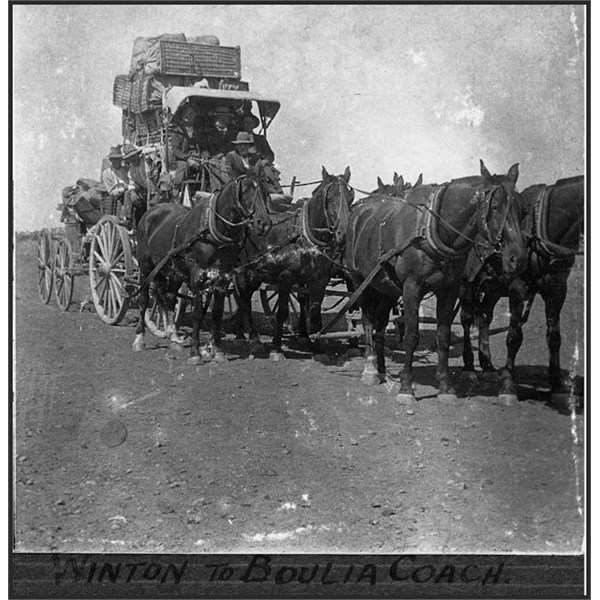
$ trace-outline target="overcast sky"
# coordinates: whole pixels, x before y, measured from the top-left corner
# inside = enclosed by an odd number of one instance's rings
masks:
[[[427,183],[478,173],[480,156],[491,172],[506,172],[513,163],[520,163],[519,187],[584,173],[585,149],[585,14],[582,6],[415,6],[397,5],[381,6],[131,5],[14,6],[14,202],[15,230],[22,231],[57,225],[61,189],[82,177],[99,179],[101,161],[110,146],[121,142],[121,111],[111,104],[114,76],[128,72],[135,37],[174,33],[218,35],[222,45],[241,45],[243,79],[250,82],[251,90],[281,100],[281,109],[268,132],[285,184],[295,175],[301,182],[319,179],[322,164],[332,173],[341,173],[348,164],[352,172],[351,184],[360,189],[373,189],[378,176],[390,183],[395,170],[413,183],[421,171]]]

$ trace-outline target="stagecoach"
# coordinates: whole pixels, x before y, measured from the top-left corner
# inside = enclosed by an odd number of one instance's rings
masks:
[[[155,48],[161,51],[161,73],[148,74],[148,63],[140,63],[139,43],[136,39],[132,72],[127,76],[116,76],[113,90],[113,104],[123,110],[122,133],[125,142],[135,144],[141,151],[148,182],[147,207],[163,201],[173,201],[168,141],[180,111],[184,106],[193,105],[201,115],[208,115],[218,106],[227,106],[233,116],[251,112],[260,120],[260,134],[266,137],[267,130],[280,108],[280,101],[249,91],[248,84],[240,80],[239,49],[160,37]],[[72,303],[75,276],[88,274],[89,280],[89,297],[101,319],[108,324],[115,325],[121,322],[131,304],[135,302],[139,278],[133,233],[107,200],[108,196],[102,185],[92,180],[80,179],[75,186],[70,186],[57,208],[61,214],[62,231],[44,229],[40,234],[37,251],[37,277],[39,296],[45,304],[49,303],[53,294],[60,309],[66,311]],[[191,178],[184,180],[176,200],[186,206],[193,206],[195,195],[216,192],[229,175],[222,159],[208,157],[200,160],[200,167]],[[155,306],[148,314],[150,329],[161,336],[161,313]],[[105,158],[102,168],[109,166]]]

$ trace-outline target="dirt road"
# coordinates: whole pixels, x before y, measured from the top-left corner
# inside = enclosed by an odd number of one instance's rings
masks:
[[[457,405],[441,404],[434,395],[435,355],[428,350],[434,331],[424,330],[416,363],[417,403],[413,408],[397,404],[394,384],[369,388],[360,384],[361,358],[349,358],[342,343],[331,344],[326,354],[314,357],[290,340],[285,362],[268,361],[268,352],[251,360],[244,348],[228,336],[229,363],[186,366],[187,349],[177,350],[149,334],[145,353],[132,353],[134,310],[119,327],[106,326],[91,310],[79,311],[79,302],[86,294],[87,278],[76,281],[76,304],[66,313],[39,301],[35,283],[35,242],[27,240],[17,244],[15,295],[15,484],[17,549],[25,551],[142,552],[271,552],[576,553],[582,550],[584,526],[583,415],[576,411],[561,413],[547,404],[545,326],[541,299],[536,299],[519,358],[519,404],[505,407],[496,401],[497,383],[458,381],[461,346],[451,349],[451,366],[459,397]],[[578,262],[569,279],[569,295],[563,314],[563,367],[579,378],[583,375],[583,269]],[[391,338],[388,364],[392,375],[397,375],[403,353]],[[505,333],[491,336],[496,365],[503,364]],[[506,304],[502,304],[494,328],[506,326]]]

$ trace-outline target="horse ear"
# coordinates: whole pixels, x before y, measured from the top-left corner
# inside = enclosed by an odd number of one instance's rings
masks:
[[[421,173],[418,178],[417,181],[413,187],[416,187],[422,185],[423,180],[423,176],[422,173]]]
[[[346,184],[348,184],[351,176],[350,166],[347,166],[344,173],[343,178]]]
[[[377,180],[378,189],[383,189],[384,187],[384,185],[380,177],[378,175]]]
[[[404,188],[405,183],[404,182],[403,176],[402,175],[398,178],[396,186],[400,188]]]
[[[492,177],[492,176],[486,167],[482,159],[480,159],[480,168],[481,176],[487,179],[493,178]]]
[[[515,163],[509,170],[507,175],[508,179],[512,182],[513,186],[516,185],[517,180],[519,175],[519,163]]]
[[[398,183],[399,176],[398,176],[397,172],[394,172],[393,181],[393,185],[397,187]]]
[[[325,167],[323,165],[322,167],[322,179],[328,179],[330,176]]]

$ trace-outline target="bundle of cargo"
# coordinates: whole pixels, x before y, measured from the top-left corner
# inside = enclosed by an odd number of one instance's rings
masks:
[[[220,90],[249,91],[248,83],[240,80],[241,64],[240,47],[222,47],[217,36],[207,35],[188,38],[183,34],[164,34],[154,37],[139,37],[135,40],[129,74],[116,75],[113,88],[113,104],[123,111],[122,131],[124,138],[136,144],[152,144],[160,141],[160,125],[163,93],[167,89],[178,86],[182,87],[197,86]]]
[[[238,81],[241,77],[241,54],[239,46],[233,47],[220,46],[219,39],[215,36],[200,36],[187,40],[184,34],[164,34],[156,37],[146,38],[140,37],[136,38],[133,49],[131,67],[129,75],[133,78],[142,75],[160,75],[234,79]]]

